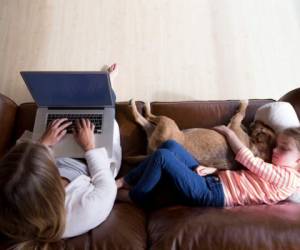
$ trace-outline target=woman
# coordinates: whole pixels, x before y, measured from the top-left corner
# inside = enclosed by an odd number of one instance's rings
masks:
[[[109,158],[105,148],[95,148],[94,126],[89,120],[83,119],[76,122],[74,134],[75,139],[85,152],[85,159],[87,164],[68,158],[54,159],[51,148],[63,138],[70,123],[63,119],[53,121],[38,142],[26,142],[20,143],[10,150],[0,162],[0,232],[13,241],[15,249],[59,249],[59,242],[61,238],[72,237],[86,232],[102,223],[108,216],[113,206],[117,190],[114,179],[120,167],[121,155],[119,129],[117,123],[114,124],[114,150],[112,158]],[[109,69],[110,74],[115,71],[116,65],[112,65]]]

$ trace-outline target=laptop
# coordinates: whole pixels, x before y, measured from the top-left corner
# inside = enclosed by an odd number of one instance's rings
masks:
[[[81,118],[86,118],[96,125],[94,130],[96,147],[105,147],[109,156],[112,157],[113,145],[113,132],[115,113],[115,104],[114,95],[111,86],[109,74],[106,72],[78,72],[48,71],[21,71],[21,75],[26,85],[38,107],[35,120],[33,132],[33,139],[38,140],[42,135],[48,126],[53,120],[61,118],[66,118],[73,123],[68,129],[67,133],[61,141],[55,145],[53,149],[56,157],[61,157],[84,158],[84,152],[81,147],[77,144],[72,134],[72,127],[74,126],[74,121]]]

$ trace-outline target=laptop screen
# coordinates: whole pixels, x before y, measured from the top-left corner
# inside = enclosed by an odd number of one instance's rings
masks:
[[[60,72],[48,71],[50,72],[43,71],[37,72],[39,71],[23,71],[21,74],[33,98],[39,107],[93,107],[114,106],[114,101],[109,76],[107,72]]]

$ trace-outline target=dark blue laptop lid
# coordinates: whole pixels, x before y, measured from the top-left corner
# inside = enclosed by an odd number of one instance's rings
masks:
[[[22,71],[21,74],[33,98],[39,107],[98,107],[109,106],[113,107],[115,103],[113,98],[109,74],[106,72],[77,72],[39,71]]]

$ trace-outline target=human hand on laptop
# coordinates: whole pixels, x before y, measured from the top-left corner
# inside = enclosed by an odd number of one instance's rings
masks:
[[[74,135],[74,137],[78,144],[82,147],[84,151],[87,151],[95,148],[95,138],[94,133],[95,125],[88,119],[79,119],[81,120],[76,120],[75,125],[75,129],[73,133]]]
[[[62,118],[64,119],[57,119],[55,120],[51,123],[50,124],[40,139],[39,142],[47,146],[53,146],[59,142],[67,132],[66,128],[72,124],[72,122],[67,122],[68,119],[66,118]]]

